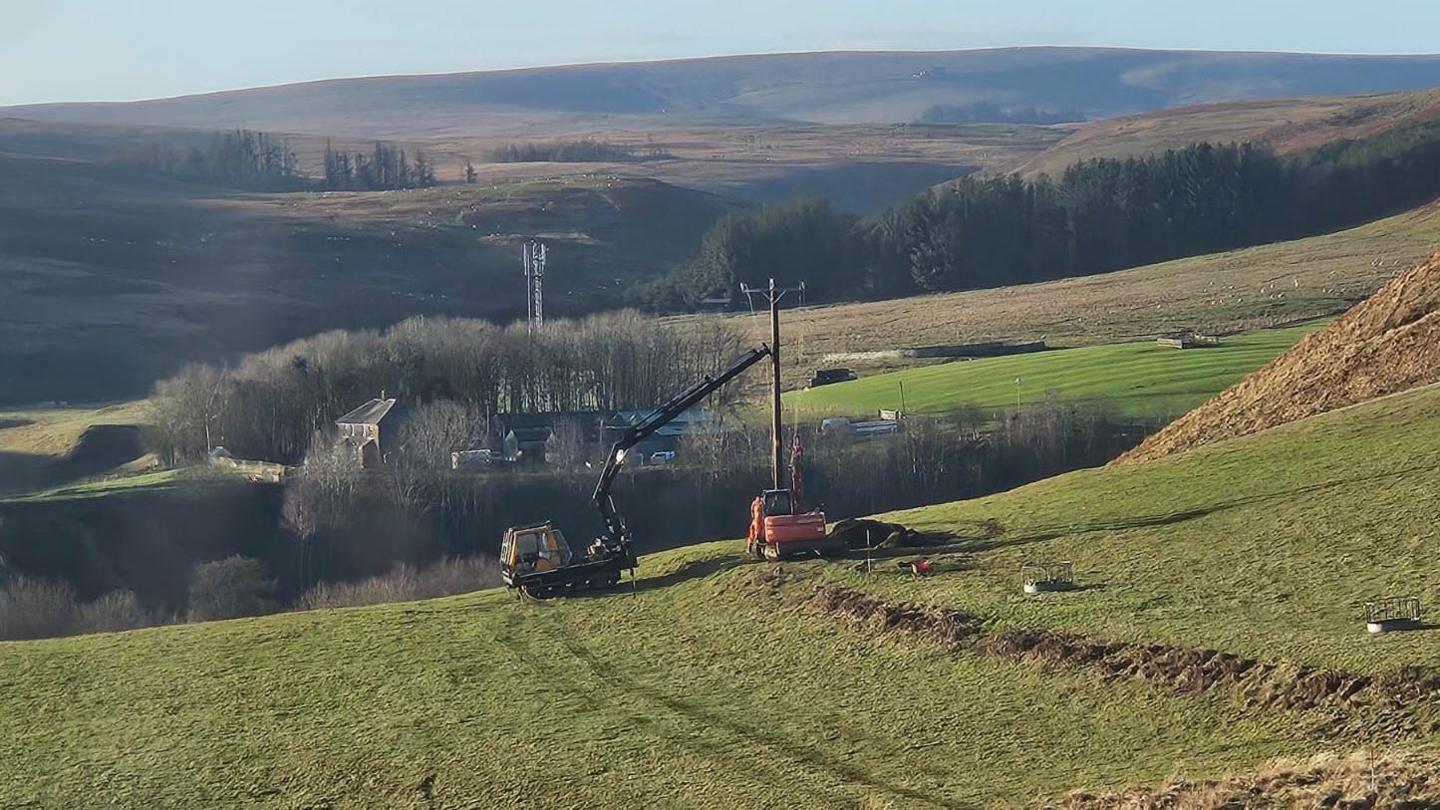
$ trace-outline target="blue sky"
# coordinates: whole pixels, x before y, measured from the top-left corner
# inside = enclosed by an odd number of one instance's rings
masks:
[[[722,2],[607,0],[492,1],[488,0],[242,0],[0,0],[0,105],[49,101],[138,99],[343,76],[436,72],[741,53],[835,49],[944,49],[1046,44],[1353,53],[1424,53],[1440,51],[1440,0],[874,0],[726,0]]]

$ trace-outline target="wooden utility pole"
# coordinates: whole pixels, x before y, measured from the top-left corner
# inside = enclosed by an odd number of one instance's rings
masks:
[[[772,406],[772,489],[785,489],[784,463],[782,454],[783,438],[781,395],[781,344],[778,302],[789,292],[804,292],[804,283],[794,288],[782,288],[777,286],[774,278],[769,278],[768,288],[758,289],[749,287],[742,283],[741,290],[748,297],[755,293],[764,296],[768,302],[771,322],[771,341],[769,347],[771,356],[772,376],[771,386]]]
[[[768,291],[770,307],[771,331],[772,393],[772,489],[782,489],[783,471],[782,447],[781,364],[780,332],[778,308],[779,296],[774,279],[770,277]]]

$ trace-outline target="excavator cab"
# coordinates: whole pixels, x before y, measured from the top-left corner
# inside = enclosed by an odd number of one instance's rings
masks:
[[[788,489],[773,489],[762,492],[765,516],[794,515],[794,505],[792,492]]]

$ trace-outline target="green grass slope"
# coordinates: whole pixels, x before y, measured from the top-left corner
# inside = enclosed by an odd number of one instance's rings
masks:
[[[1132,678],[1100,679],[1082,669],[1039,667],[955,651],[923,638],[898,643],[795,606],[806,579],[770,590],[756,579],[772,566],[745,561],[732,540],[647,557],[636,592],[523,604],[498,591],[432,601],[0,645],[0,795],[21,806],[526,807],[618,806],[961,807],[1048,801],[1075,788],[1100,789],[1249,770],[1280,754],[1302,756],[1356,742],[1324,731],[1329,714],[1248,706],[1219,690],[1190,695]],[[840,563],[792,562],[784,570],[890,599],[957,607],[982,618],[988,629],[1063,628],[1101,639],[1155,641],[1376,673],[1437,659],[1440,633],[1366,637],[1358,611],[1365,597],[1390,591],[1440,597],[1430,573],[1440,472],[1440,387],[1398,395],[1155,463],[1078,472],[989,498],[911,510],[895,517],[924,529],[951,533],[966,565],[923,580],[898,577],[889,563],[866,575]],[[1017,567],[1031,558],[1072,558],[1087,590],[1038,598],[1018,595]],[[1433,740],[1422,731],[1404,744],[1424,751]]]
[[[1370,637],[1363,630],[1363,602],[1378,595],[1408,594],[1432,606],[1440,596],[1433,572],[1433,551],[1440,536],[1440,387],[1432,385],[1158,461],[1071,473],[995,496],[895,513],[892,518],[920,528],[960,535],[959,548],[975,552],[971,569],[920,582],[850,577],[857,585],[880,593],[965,608],[1003,625],[1075,630],[1107,639],[1158,641],[1188,647],[1218,648],[1264,660],[1284,659],[1366,673],[1388,672],[1406,664],[1434,663],[1440,655],[1440,633],[1432,631]],[[1019,565],[1028,560],[1071,560],[1087,590],[1037,599],[1019,593]],[[994,520],[1002,530],[979,540],[979,526]]]
[[[1078,676],[1050,676],[1010,664],[951,658],[935,646],[899,647],[836,631],[827,621],[783,611],[740,583],[730,543],[649,558],[638,593],[536,605],[491,592],[421,603],[292,615],[41,642],[0,644],[0,793],[23,806],[511,807],[639,806],[948,807],[1037,799],[1082,784],[1116,784],[1232,768],[1285,750],[1284,718],[1252,717],[1210,698],[1178,702],[1139,685],[1102,686]]]
[[[900,408],[900,386],[904,386],[905,409],[911,413],[948,413],[967,406],[989,409],[1013,407],[1017,401],[1032,402],[1051,393],[1066,401],[1104,401],[1126,416],[1173,417],[1206,400],[1289,348],[1319,325],[1267,330],[1226,337],[1218,347],[1182,351],[1148,342],[1116,344],[941,364],[887,373],[808,390],[787,392],[783,400],[793,411],[807,416],[832,415],[875,415],[879,408]]]

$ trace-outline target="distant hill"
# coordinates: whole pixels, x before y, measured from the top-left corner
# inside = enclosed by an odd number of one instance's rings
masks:
[[[1357,56],[1043,47],[931,52],[834,52],[758,55],[432,75],[341,79],[138,102],[50,104],[0,108],[0,115],[42,120],[209,128],[238,126],[283,131],[394,138],[544,131],[549,134],[614,127],[636,129],[801,122],[836,124],[916,121],[937,107],[1075,111],[1094,119],[1207,102],[1292,96],[1353,94],[1419,89],[1440,84],[1440,56]]]
[[[482,316],[507,321],[525,313],[519,247],[526,237],[541,236],[550,248],[546,311],[556,316],[618,305],[625,284],[659,274],[690,254],[706,227],[739,205],[725,198],[652,180],[581,174],[552,180],[524,179],[410,191],[265,194],[234,192],[157,177],[106,164],[0,157],[0,329],[0,403],[103,399],[140,394],[186,361],[223,359],[329,329],[383,326],[416,314]]]
[[[1282,153],[1316,147],[1338,139],[1368,137],[1397,126],[1440,119],[1440,89],[1351,96],[1269,99],[1196,105],[1093,122],[1083,126],[1020,167],[1021,173],[1057,175],[1077,160],[1096,158],[1122,158],[1182,147],[1198,141],[1263,143]]]

